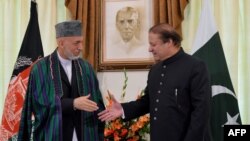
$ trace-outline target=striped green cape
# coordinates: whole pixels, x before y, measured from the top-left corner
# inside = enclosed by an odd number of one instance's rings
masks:
[[[32,68],[30,75],[21,118],[18,137],[18,141],[26,141],[30,140],[39,141],[62,141],[62,115],[61,102],[60,100],[63,95],[62,85],[59,64],[60,63],[57,54],[56,49],[52,54],[38,61]],[[91,99],[97,103],[99,107],[99,111],[104,109],[102,97],[99,89],[99,85],[94,71],[89,63],[81,59],[73,61],[72,65],[75,65],[79,94],[80,95],[84,95],[91,94]],[[103,141],[104,123],[98,120],[97,112],[86,112],[82,111],[83,125],[83,141]],[[31,118],[34,117],[34,120]]]

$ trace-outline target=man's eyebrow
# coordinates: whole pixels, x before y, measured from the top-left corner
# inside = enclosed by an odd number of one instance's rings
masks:
[[[82,41],[76,41],[73,43],[80,43]]]

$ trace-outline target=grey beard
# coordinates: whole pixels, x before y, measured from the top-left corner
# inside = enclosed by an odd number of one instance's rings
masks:
[[[65,50],[64,51],[64,55],[67,56],[69,60],[75,60],[79,58],[80,56],[81,55],[76,56],[72,55],[74,54],[72,53],[67,49]]]
[[[81,56],[68,56],[68,59],[71,60],[76,60]]]

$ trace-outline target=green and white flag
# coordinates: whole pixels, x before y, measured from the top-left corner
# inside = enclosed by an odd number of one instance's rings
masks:
[[[239,111],[237,98],[233,87],[227,65],[220,38],[218,31],[216,27],[215,20],[211,10],[210,4],[211,4],[210,0],[203,0],[203,8],[200,17],[200,19],[195,39],[192,51],[193,55],[201,59],[206,62],[210,74],[212,91],[211,112],[211,120],[210,118],[211,126],[211,132],[213,141],[223,141],[223,129],[224,125],[241,124],[241,121]]]

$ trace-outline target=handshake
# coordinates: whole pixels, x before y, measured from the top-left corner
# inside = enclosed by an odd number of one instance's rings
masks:
[[[114,95],[112,95],[108,90],[108,94],[110,98],[111,102],[110,106],[103,111],[99,113],[98,114],[99,117],[98,118],[102,121],[110,121],[122,116],[123,114],[123,109],[121,105],[114,97]]]

